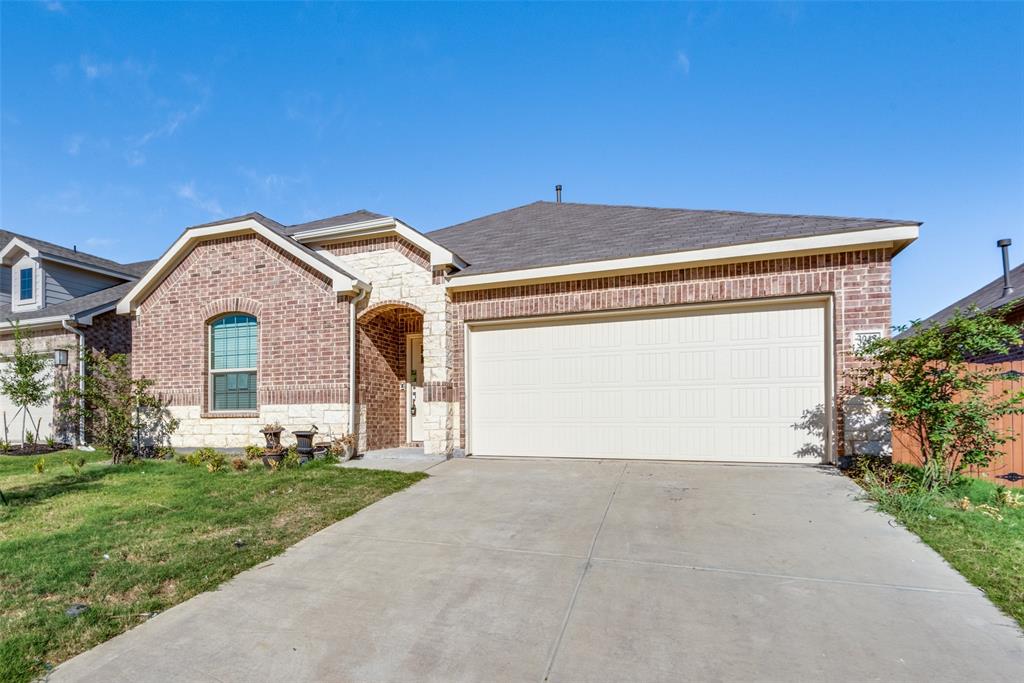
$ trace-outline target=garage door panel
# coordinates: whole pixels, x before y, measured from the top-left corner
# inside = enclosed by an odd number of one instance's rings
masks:
[[[806,462],[807,453],[824,453],[822,438],[793,428],[805,412],[825,404],[825,308],[815,305],[619,318],[480,328],[472,330],[468,347],[470,446],[475,454]]]

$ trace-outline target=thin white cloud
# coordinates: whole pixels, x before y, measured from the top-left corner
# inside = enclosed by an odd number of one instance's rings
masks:
[[[87,80],[95,80],[99,78],[111,75],[113,72],[113,67],[111,63],[107,62],[102,62],[91,56],[83,54],[80,58],[79,63],[80,69]]]
[[[137,149],[130,149],[125,152],[124,157],[129,166],[137,167],[145,164],[146,158],[144,154]]]
[[[203,196],[198,192],[194,180],[189,182],[177,185],[174,189],[178,197],[188,202],[194,206],[215,216],[224,216],[225,212],[219,202],[215,199]]]
[[[168,137],[173,136],[184,123],[198,115],[202,109],[202,105],[197,104],[186,110],[178,110],[172,113],[163,124],[145,133],[138,139],[137,144],[140,147],[144,146],[154,139],[162,137]]]
[[[269,195],[273,195],[290,187],[305,181],[305,178],[300,176],[293,176],[271,172],[262,172],[252,168],[242,167],[238,170],[244,177],[248,179],[251,187],[258,192]]]
[[[41,209],[76,215],[83,214],[89,212],[89,207],[85,200],[81,187],[78,183],[72,183],[63,190],[39,198],[37,202]]]
[[[75,134],[70,137],[66,146],[66,151],[69,156],[78,156],[85,141],[85,136],[81,134]]]
[[[676,67],[685,75],[689,75],[691,65],[689,56],[683,51],[681,50],[677,52],[675,63]]]
[[[64,14],[67,14],[67,8],[58,0],[41,0],[41,3],[47,11]]]
[[[90,248],[108,247],[118,243],[118,239],[95,237],[90,237],[85,240],[85,245]]]

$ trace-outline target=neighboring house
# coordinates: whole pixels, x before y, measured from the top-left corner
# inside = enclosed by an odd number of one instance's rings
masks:
[[[118,301],[129,291],[138,277],[152,262],[123,264],[15,233],[0,230],[0,353],[9,354],[13,351],[13,326],[16,322],[29,337],[33,348],[51,358],[50,375],[58,387],[60,379],[73,372],[79,358],[79,347],[99,349],[112,353],[131,351],[130,324],[114,310]],[[41,440],[51,436],[68,441],[77,440],[76,426],[63,424],[55,417],[52,399],[45,406],[30,409],[37,426],[30,428]],[[6,424],[11,423],[18,410],[6,397],[0,396],[0,415]],[[21,437],[21,416],[2,438],[14,440]]]
[[[845,448],[836,408],[846,373],[857,362],[851,351],[862,335],[885,334],[890,325],[890,260],[918,236],[918,222],[538,202],[425,234],[392,217],[361,211],[289,227],[255,213],[187,229],[120,302],[117,312],[132,315],[134,372],[152,379],[181,421],[175,445],[233,447],[259,442],[262,424],[279,420],[288,431],[316,424],[324,435],[356,431],[362,450],[422,443],[429,454],[602,457],[790,462],[833,461]]]
[[[921,321],[924,326],[941,325],[950,319],[957,310],[964,312],[976,309],[983,312],[1006,309],[1005,321],[1024,326],[1024,262],[977,290]],[[1003,456],[994,460],[986,468],[971,468],[970,473],[977,476],[1001,479],[1003,484],[1024,486],[1024,415],[1009,415],[999,419],[998,428],[1004,432],[1014,434],[1017,438],[1002,445]],[[1020,391],[1024,386],[1024,344],[1010,350],[1008,354],[975,359],[978,367],[997,368],[1006,372],[1005,378],[994,384],[993,391]],[[893,461],[920,465],[920,446],[914,434],[893,433]],[[914,329],[908,329],[899,336],[911,335]]]

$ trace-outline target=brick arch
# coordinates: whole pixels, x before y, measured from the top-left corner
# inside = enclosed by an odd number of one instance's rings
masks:
[[[214,318],[223,314],[236,312],[249,314],[254,316],[260,318],[262,310],[262,303],[245,297],[226,297],[208,302],[202,308],[202,316],[204,320],[209,321]]]
[[[382,313],[398,309],[406,309],[423,316],[426,312],[421,308],[408,302],[400,300],[386,300],[375,303],[356,315],[360,323],[365,323]]]

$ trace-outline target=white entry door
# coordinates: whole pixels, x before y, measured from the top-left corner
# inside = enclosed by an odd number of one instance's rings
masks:
[[[407,421],[407,441],[412,442],[419,442],[424,440],[423,427],[423,344],[422,335],[416,335],[406,336],[406,363],[407,375],[406,382],[407,392],[406,399]]]
[[[580,457],[819,463],[824,458],[829,418],[826,399],[827,356],[824,303],[814,303],[712,309],[561,320],[470,328],[468,348],[468,436],[470,453],[481,455]]]

